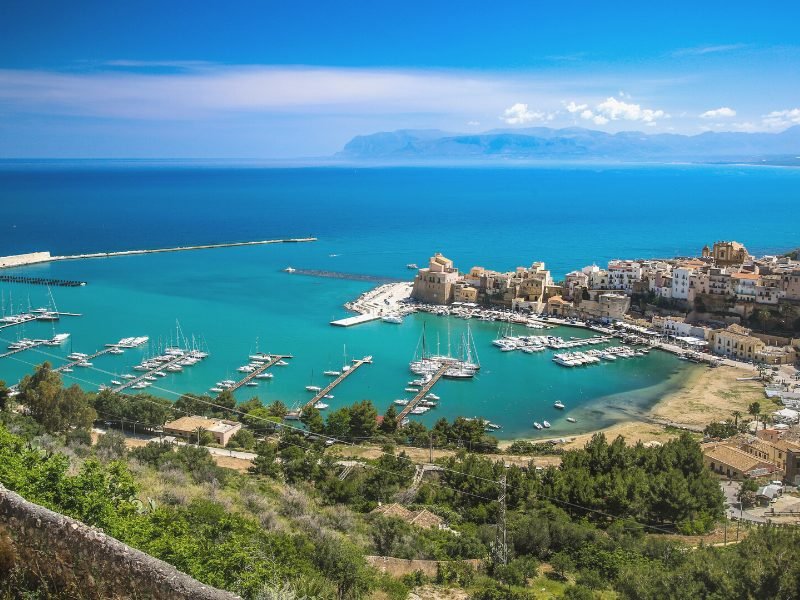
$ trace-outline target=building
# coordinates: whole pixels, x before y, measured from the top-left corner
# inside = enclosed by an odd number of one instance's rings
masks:
[[[163,428],[164,433],[185,439],[191,441],[196,441],[198,437],[199,432],[204,431],[208,432],[213,436],[216,443],[222,446],[226,446],[232,436],[236,434],[242,427],[241,423],[233,421],[217,419],[212,419],[200,416],[186,416],[165,424]]]
[[[760,281],[760,277],[757,273],[739,272],[731,275],[731,281],[734,293],[738,302],[756,303],[757,298],[757,287]]]
[[[746,477],[754,477],[768,475],[777,471],[778,467],[773,463],[755,456],[735,447],[727,442],[713,442],[702,445],[704,462],[713,472],[732,479],[742,479]]]
[[[800,301],[800,269],[793,269],[791,272],[787,272],[782,275],[782,283],[783,297],[787,300],[796,301]]]
[[[429,261],[429,267],[420,269],[414,280],[411,297],[416,300],[431,304],[448,304],[454,302],[454,285],[459,279],[459,274],[453,265],[453,261],[437,252]]]
[[[724,329],[713,330],[709,332],[708,339],[710,348],[714,353],[740,360],[744,360],[755,361],[757,353],[765,347],[765,343],[761,340],[755,337],[750,336],[751,330],[734,324]]]
[[[425,529],[447,529],[444,519],[426,509],[422,509],[417,511],[410,511],[400,504],[394,503],[392,504],[380,505],[370,513],[389,518],[397,518],[406,522],[411,525]]]
[[[721,267],[742,265],[750,258],[749,254],[745,247],[740,243],[733,241],[718,241],[713,244],[713,248],[709,250],[708,245],[704,247],[702,253],[704,258],[711,258],[714,264]]]
[[[624,260],[614,260],[608,262],[608,286],[604,289],[624,291],[627,294],[632,294],[634,282],[640,281],[642,277],[642,264],[636,261]]]

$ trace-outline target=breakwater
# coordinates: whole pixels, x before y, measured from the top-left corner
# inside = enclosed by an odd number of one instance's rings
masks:
[[[80,281],[57,279],[44,278],[36,277],[18,276],[0,275],[0,282],[11,283],[20,283],[38,285],[44,285],[52,287],[79,287],[87,285],[85,281]]]
[[[150,254],[215,249],[234,247],[290,243],[304,243],[318,241],[314,236],[304,238],[291,238],[237,242],[231,242],[150,249],[142,249],[78,254],[74,255],[52,256],[47,252],[41,252],[5,257],[0,257],[0,268],[20,267],[32,264],[40,264],[46,262],[103,258]]]
[[[290,274],[327,278],[347,280],[381,283],[396,283],[404,280],[390,277],[364,274],[347,273],[323,270],[305,269],[292,269]]]

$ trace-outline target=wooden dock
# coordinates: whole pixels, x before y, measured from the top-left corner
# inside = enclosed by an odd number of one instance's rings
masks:
[[[112,392],[117,393],[122,391],[142,381],[144,381],[147,376],[150,376],[157,371],[161,371],[182,361],[188,357],[184,354],[175,356],[172,360],[159,364],[158,366],[143,373],[134,379],[127,380],[122,384],[112,388]],[[109,348],[91,357],[98,356],[103,353],[108,352],[112,349]]]
[[[21,320],[16,322],[10,323],[1,324],[0,329],[3,329],[25,324],[28,323],[39,320],[40,315],[38,314],[32,313],[27,316]],[[56,314],[60,316],[82,316],[78,313],[71,313],[52,311],[51,315],[52,314]]]
[[[294,358],[292,355],[275,355],[269,354],[270,360],[264,363],[253,371],[247,374],[247,376],[240,380],[232,386],[226,389],[225,391],[234,392],[254,379],[258,375],[264,372],[282,360]]]
[[[300,414],[320,401],[342,382],[364,364],[372,364],[372,356],[366,356],[366,357],[352,361],[352,366],[348,369],[344,371],[324,388],[315,394],[313,398],[303,405],[299,412]]]
[[[106,354],[110,352],[110,351],[117,346],[111,346],[98,351],[84,358],[80,359],[74,360],[59,367],[53,369],[54,372],[61,372],[67,368],[72,368],[84,361],[88,362],[98,357]]]
[[[441,365],[431,378],[409,402],[398,415],[397,418],[399,424],[417,405],[421,401],[422,401],[448,369],[452,368],[453,364],[446,362]]]
[[[31,344],[24,347],[8,351],[2,354],[0,354],[0,358],[4,358],[24,351],[36,348],[45,344],[47,340],[37,340]]]

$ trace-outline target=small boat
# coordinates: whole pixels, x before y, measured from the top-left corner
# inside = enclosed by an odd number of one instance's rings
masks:
[[[159,377],[166,377],[167,375],[165,372],[161,371],[156,371],[152,374]]]
[[[111,380],[111,384],[116,385],[122,385],[122,383],[120,381],[116,380]]]
[[[217,386],[210,388],[210,391],[214,393],[220,393],[224,391],[221,387],[215,387]]]
[[[148,381],[156,381],[157,379],[157,378],[151,375],[148,375],[144,376],[144,379]]]
[[[327,404],[322,402],[318,402],[314,404],[314,407],[319,410],[324,410],[328,408],[330,406]]]
[[[341,371],[331,370],[327,370],[323,372],[324,375],[329,376],[337,376],[341,375]]]
[[[318,387],[320,386],[309,385],[304,387],[306,388],[305,389],[310,392],[317,392],[321,391],[322,388]]]
[[[323,396],[325,399],[334,399],[334,395],[330,394],[327,394]]]
[[[542,423],[543,427],[546,428],[550,428],[551,426],[551,424],[546,420],[545,419]]]
[[[61,372],[65,373],[69,373],[73,372],[73,369],[68,367],[66,367],[62,369]]]
[[[405,406],[408,405],[409,401],[410,400],[404,399],[396,399],[395,401],[394,399],[394,404],[401,406]]]
[[[250,381],[246,383],[245,382],[245,386],[250,387],[256,387],[258,386],[258,382],[254,381]]]
[[[283,360],[280,360],[276,363],[274,363],[278,366],[287,366],[288,364],[287,362]]]
[[[241,366],[237,368],[237,372],[248,373],[254,371],[254,368],[248,365],[244,365],[246,366]]]
[[[182,372],[182,367],[177,365],[171,365],[166,368],[167,371],[172,372]]]
[[[417,406],[410,411],[411,414],[420,415],[418,414],[423,414],[431,410],[427,407]]]
[[[420,390],[417,388],[412,387],[409,387],[405,388],[405,391],[411,393],[418,393]]]
[[[132,389],[144,389],[146,388],[151,384],[143,382],[140,382],[135,384],[132,387]]]
[[[400,315],[394,314],[389,314],[391,315],[386,315],[381,318],[382,322],[394,324],[403,324],[403,319]]]
[[[292,274],[291,273],[297,272],[295,271],[297,270],[290,266],[289,266],[284,269],[284,272]]]
[[[501,425],[500,425],[493,423],[489,422],[485,424],[485,429],[488,430],[497,430],[501,429]]]
[[[76,365],[76,366],[84,368],[88,368],[93,366],[92,363],[84,360],[85,361],[78,362]]]
[[[571,423],[575,423],[578,421],[575,418],[571,417],[567,417],[566,420],[567,421]]]
[[[134,379],[137,377],[131,374],[123,374],[121,377],[124,379]]]
[[[426,399],[431,400],[437,401],[441,398],[437,395],[433,393],[428,393],[425,397]]]
[[[554,402],[553,407],[559,409],[564,409],[565,407],[565,405],[559,400],[558,400]]]
[[[534,422],[533,425],[537,430],[539,430],[543,429],[543,425],[538,422]]]
[[[406,266],[407,269],[412,269],[414,270],[418,269],[418,265],[415,263],[408,263]]]
[[[271,373],[260,373],[255,376],[257,380],[258,379],[271,379],[275,376]]]

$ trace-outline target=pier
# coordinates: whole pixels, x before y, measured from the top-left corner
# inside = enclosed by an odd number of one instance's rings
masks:
[[[185,354],[180,354],[175,356],[172,360],[162,363],[145,372],[141,375],[133,379],[127,380],[123,383],[115,387],[111,388],[112,392],[117,393],[131,387],[136,384],[146,380],[145,378],[152,375],[152,374],[177,364],[187,358]],[[112,348],[108,348],[86,359],[92,358],[111,351]]]
[[[383,283],[398,283],[404,281],[393,277],[364,274],[348,273],[332,271],[309,269],[294,269],[288,270],[284,269],[285,272],[297,275],[301,275],[325,278],[339,279],[357,281]]]
[[[11,322],[0,324],[0,330],[36,321],[45,321],[49,322],[57,319],[51,318],[51,315],[64,316],[82,316],[78,313],[70,313],[53,311],[46,313],[28,313],[16,315],[11,315],[17,319]]]
[[[439,367],[428,382],[424,384],[420,390],[409,402],[397,416],[397,422],[401,423],[404,418],[415,408],[420,401],[422,401],[448,369],[452,368],[453,364],[447,361],[442,364]]]
[[[36,348],[46,344],[48,340],[36,340],[23,347],[10,350],[2,354],[0,354],[0,358],[5,358],[13,355],[27,350]]]
[[[96,358],[103,355],[108,354],[113,348],[117,348],[115,346],[105,348],[83,358],[74,360],[59,367],[53,369],[54,372],[61,372],[68,368],[72,369],[74,367],[83,362],[87,362]]]
[[[311,400],[304,404],[302,408],[298,412],[299,414],[313,406],[320,401],[360,367],[365,364],[372,364],[372,356],[365,356],[364,358],[355,360],[352,361],[352,365],[348,370],[343,370],[341,374],[332,381],[324,388],[315,394]]]
[[[270,360],[264,363],[249,373],[245,377],[226,389],[225,391],[234,392],[254,379],[258,375],[264,372],[282,360],[294,358],[292,355],[274,355],[270,354]]]
[[[88,284],[84,281],[79,281],[34,277],[6,275],[0,275],[0,282],[11,283],[20,283],[38,285],[44,285],[52,287],[81,287]]]
[[[337,320],[331,321],[329,325],[341,327],[348,327],[380,319],[382,315],[371,313],[367,313],[353,316]]]

